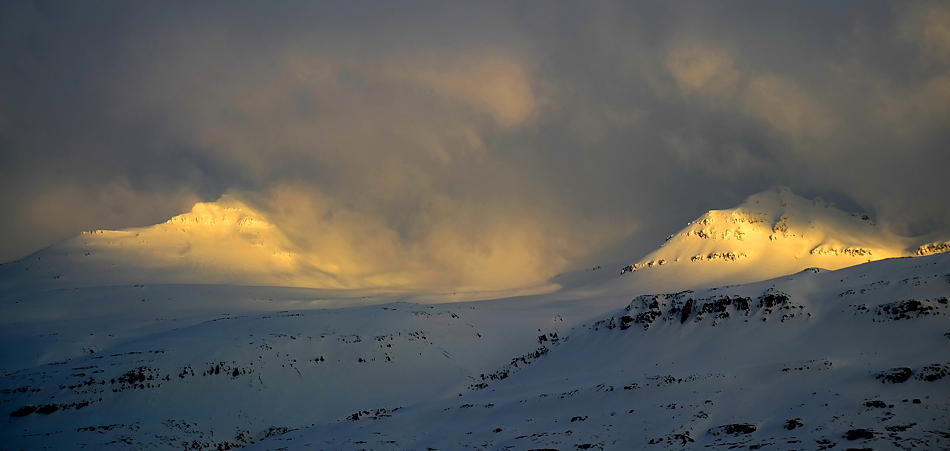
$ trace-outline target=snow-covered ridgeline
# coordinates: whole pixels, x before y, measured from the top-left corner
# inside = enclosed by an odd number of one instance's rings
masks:
[[[754,273],[761,278],[772,277],[810,267],[837,269],[868,261],[912,255],[924,255],[950,250],[950,245],[943,241],[930,242],[934,237],[902,237],[889,232],[876,224],[867,215],[843,212],[834,205],[819,199],[807,200],[796,195],[784,187],[777,187],[749,197],[735,209],[709,211],[677,233],[670,236],[662,246],[639,261],[622,269],[622,273],[669,264],[701,263],[690,268],[689,272],[718,271],[702,263],[718,261],[740,266],[746,274]]]

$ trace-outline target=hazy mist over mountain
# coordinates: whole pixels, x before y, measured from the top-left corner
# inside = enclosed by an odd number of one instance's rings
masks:
[[[540,284],[561,272],[612,262],[628,264],[657,248],[665,238],[708,210],[733,207],[750,195],[780,184],[808,199],[820,196],[848,212],[867,213],[891,234],[917,236],[946,230],[950,224],[947,175],[950,119],[950,7],[944,2],[597,2],[593,3],[431,2],[356,2],[260,3],[108,2],[92,5],[69,2],[6,2],[0,11],[0,261],[14,260],[88,230],[152,226],[227,195],[268,219],[287,246],[307,255],[315,272],[348,287],[395,285],[420,289],[502,289]]]

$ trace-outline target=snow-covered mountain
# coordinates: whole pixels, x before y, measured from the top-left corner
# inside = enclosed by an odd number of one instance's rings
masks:
[[[56,289],[71,289],[93,287],[167,284],[292,287],[326,290],[371,290],[377,294],[399,292],[406,296],[430,300],[458,300],[508,297],[525,293],[549,292],[558,289],[557,284],[536,281],[492,292],[461,292],[442,286],[440,292],[424,292],[425,288],[413,285],[413,271],[421,269],[412,265],[385,270],[355,263],[354,259],[340,257],[340,252],[303,249],[290,239],[287,232],[264,213],[228,194],[215,201],[198,203],[190,211],[156,225],[120,230],[96,230],[88,231],[12,262],[0,263],[0,289],[7,295],[24,295]],[[332,236],[324,241],[332,243]]]
[[[153,226],[115,231],[103,230],[88,231],[14,262],[0,266],[0,289],[21,291],[42,287],[69,288],[89,286],[172,283],[183,284],[220,284],[341,288],[339,281],[313,261],[312,256],[301,254],[280,229],[276,227],[263,215],[233,197],[226,195],[215,202],[196,204],[191,211]]]
[[[307,257],[295,255],[286,238],[261,215],[228,198],[151,228],[86,234],[0,268],[0,449],[464,449],[950,449],[950,304],[950,255],[943,240],[895,237],[863,218],[775,189],[753,196],[736,209],[709,212],[623,274],[604,268],[577,275],[558,292],[476,302],[440,303],[444,296],[273,286],[249,286],[248,280],[291,281]],[[224,254],[236,266],[219,268],[213,263]]]
[[[268,217],[227,194],[215,202],[199,203],[189,212],[152,226],[115,231],[101,230],[89,231],[18,260],[0,265],[0,290],[21,294],[52,289],[145,284],[191,284],[298,287],[324,289],[348,289],[355,283],[337,274],[339,269],[316,253],[301,250]],[[547,291],[561,284],[563,291],[584,287],[584,293],[627,293],[631,290],[668,291],[722,284],[746,283],[796,272],[809,267],[837,269],[879,259],[950,251],[950,236],[899,237],[878,226],[865,215],[843,212],[820,199],[805,200],[782,186],[751,196],[735,209],[709,211],[663,243],[660,248],[622,270],[624,277],[617,277],[616,268],[605,268],[597,274],[575,273],[552,279],[552,285],[532,288],[534,292]],[[381,288],[370,280],[359,280],[365,286]],[[474,299],[480,295],[467,294],[454,299]],[[429,295],[428,299],[450,300],[454,298]],[[653,273],[643,278],[644,271]]]
[[[808,200],[798,196],[786,187],[774,187],[747,198],[735,209],[709,211],[666,240],[658,249],[619,271],[625,274],[634,273],[632,280],[620,284],[625,287],[650,285],[654,290],[676,290],[722,284],[746,283],[793,273],[812,267],[833,270],[882,259],[950,251],[950,237],[947,233],[915,237],[898,236],[879,226],[868,215],[844,212],[819,198]],[[653,273],[642,278],[643,272]],[[669,282],[673,285],[655,285]]]

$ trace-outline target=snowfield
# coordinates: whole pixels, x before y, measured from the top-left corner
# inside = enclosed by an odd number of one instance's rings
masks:
[[[2,449],[247,449],[251,450],[574,449],[950,449],[950,253],[939,253],[941,237],[904,238],[890,235],[863,217],[846,214],[825,203],[801,199],[783,188],[750,197],[739,209],[708,212],[647,257],[628,267],[580,271],[553,279],[560,291],[485,301],[444,302],[453,296],[271,286],[240,286],[224,281],[255,268],[208,276],[216,285],[198,285],[166,266],[149,273],[142,248],[128,245],[89,266],[70,260],[77,242],[69,241],[0,268],[0,392]],[[208,227],[207,221],[182,222],[187,227]],[[265,279],[284,270],[260,269]],[[188,279],[200,276],[200,265],[191,267]],[[117,263],[125,269],[110,273],[105,268]]]

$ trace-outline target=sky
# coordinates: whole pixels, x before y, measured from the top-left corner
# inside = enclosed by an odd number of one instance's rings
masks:
[[[943,2],[882,1],[398,2],[22,2],[0,2],[0,261],[14,260],[89,229],[114,229],[158,223],[229,193],[275,222],[299,248],[322,256],[350,278],[408,267],[426,268],[426,277],[410,283],[503,288],[540,280],[559,272],[608,262],[637,260],[705,211],[735,207],[747,196],[780,184],[800,195],[835,202],[844,210],[869,213],[890,230],[908,236],[950,228],[950,4]]]

